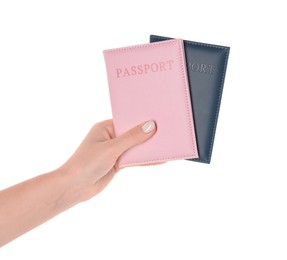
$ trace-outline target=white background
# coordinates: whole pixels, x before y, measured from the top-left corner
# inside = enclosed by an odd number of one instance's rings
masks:
[[[130,1],[126,0],[114,1],[0,1],[0,190],[34,176],[57,168],[72,154],[93,124],[111,117],[108,89],[102,50],[149,42],[149,34],[155,34],[229,46],[231,50],[211,166],[187,161],[175,161],[153,167],[136,167],[121,171],[107,188],[98,196],[73,208],[0,249],[0,260],[29,259],[158,259],[287,259],[287,220],[286,113],[286,45],[286,11],[283,7],[284,1],[181,1]]]

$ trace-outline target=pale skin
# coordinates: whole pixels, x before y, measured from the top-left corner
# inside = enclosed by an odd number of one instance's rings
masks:
[[[8,243],[21,235],[38,226],[75,205],[91,198],[103,190],[108,184],[119,170],[118,159],[122,153],[131,148],[144,142],[153,136],[156,131],[156,127],[154,121],[148,121],[133,128],[129,131],[119,137],[115,137],[114,129],[112,120],[108,120],[95,124],[75,152],[62,166],[55,170],[41,175],[1,191],[0,192],[0,247]]]

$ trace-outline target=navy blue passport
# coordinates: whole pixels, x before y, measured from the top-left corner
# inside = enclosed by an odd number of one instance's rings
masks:
[[[215,135],[221,101],[229,54],[230,49],[229,47],[190,41],[184,41],[185,52],[186,56],[186,63],[188,71],[189,83],[194,119],[196,134],[199,156],[199,158],[188,160],[205,163],[210,163],[211,159]],[[171,38],[153,35],[150,35],[150,42],[162,41],[171,39]]]

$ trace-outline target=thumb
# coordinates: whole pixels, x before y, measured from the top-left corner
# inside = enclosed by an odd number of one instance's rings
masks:
[[[129,131],[114,139],[113,138],[114,145],[113,149],[115,150],[118,155],[120,155],[125,151],[139,144],[144,142],[153,136],[156,131],[156,126],[155,122],[152,120],[141,124],[129,130]]]

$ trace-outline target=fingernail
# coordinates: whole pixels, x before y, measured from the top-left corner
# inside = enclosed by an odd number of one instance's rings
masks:
[[[154,121],[152,120],[147,122],[141,127],[143,132],[146,134],[151,132],[156,126]]]

